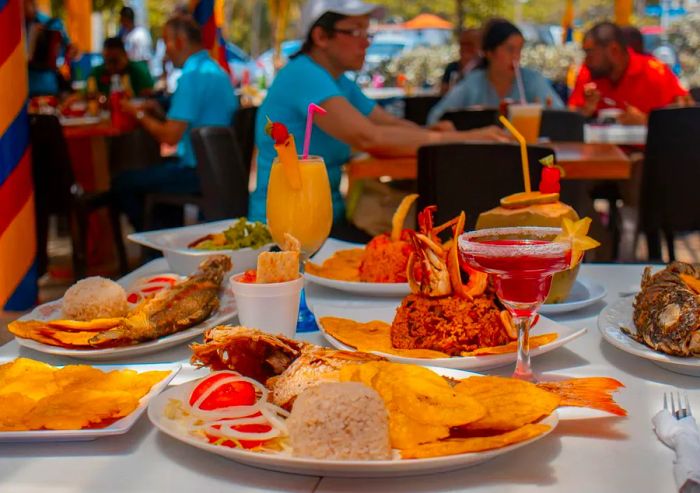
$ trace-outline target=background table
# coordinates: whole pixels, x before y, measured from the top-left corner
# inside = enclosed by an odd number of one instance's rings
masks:
[[[601,302],[584,310],[560,316],[555,319],[573,327],[587,327],[587,333],[564,347],[532,359],[535,369],[546,374],[580,376],[611,376],[627,385],[615,398],[629,413],[628,418],[610,417],[561,422],[551,435],[531,445],[477,466],[449,473],[394,479],[350,479],[309,477],[278,473],[244,466],[188,446],[157,432],[144,415],[128,434],[89,442],[34,444],[0,444],[0,489],[3,493],[90,492],[262,492],[279,491],[329,493],[361,491],[365,493],[396,492],[547,492],[566,493],[668,492],[675,491],[672,469],[673,453],[657,440],[652,429],[651,418],[660,408],[663,391],[672,388],[687,389],[694,408],[700,407],[700,379],[668,372],[648,361],[620,351],[601,339],[595,320],[605,303]],[[608,292],[605,302],[610,303],[619,299],[618,293],[638,287],[643,265],[599,265],[582,265],[581,275],[606,285]],[[368,305],[397,304],[396,300],[354,297],[314,285],[307,285],[310,303],[353,305],[359,310]],[[22,355],[56,364],[77,362],[22,349],[13,341],[0,348],[0,358],[7,359]],[[186,344],[171,350],[129,360],[133,362],[187,361],[190,354]],[[167,268],[161,258],[132,273],[133,278]],[[186,367],[173,383],[180,383],[198,374]],[[507,376],[513,368],[505,367],[487,372]],[[323,342],[318,332],[302,338],[318,343]]]
[[[564,168],[566,175],[564,179],[571,180],[615,180],[626,179],[630,177],[632,163],[629,157],[616,145],[603,143],[594,144],[578,143],[571,142],[561,143],[556,142],[542,145],[551,147],[555,152],[558,164]],[[396,179],[416,179],[418,171],[417,157],[382,158],[365,155],[348,163],[346,169],[350,185],[358,179],[375,179],[386,176]]]

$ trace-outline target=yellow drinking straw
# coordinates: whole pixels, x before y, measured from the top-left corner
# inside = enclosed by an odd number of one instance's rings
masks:
[[[527,144],[525,139],[511,123],[508,119],[501,115],[499,116],[499,120],[516,139],[520,144],[522,168],[525,190],[527,193],[531,193],[531,188],[529,172],[529,166],[527,150]]]

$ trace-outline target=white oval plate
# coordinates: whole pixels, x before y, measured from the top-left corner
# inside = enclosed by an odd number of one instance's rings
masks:
[[[619,300],[615,303],[605,308],[598,317],[598,327],[604,339],[614,346],[623,351],[648,360],[663,368],[676,373],[693,376],[700,376],[700,358],[696,357],[683,358],[662,353],[634,340],[621,330],[621,325],[635,331],[633,319],[633,297],[628,297]]]
[[[607,290],[603,285],[581,276],[579,276],[576,280],[567,299],[563,303],[549,304],[543,304],[539,309],[540,314],[548,315],[568,312],[578,310],[589,306],[604,298],[607,294]]]
[[[19,345],[39,352],[85,360],[100,361],[114,360],[129,356],[138,356],[158,352],[194,338],[200,335],[207,329],[231,320],[237,313],[235,298],[227,284],[220,292],[219,298],[220,302],[219,307],[209,318],[197,325],[182,331],[150,341],[128,346],[100,349],[72,349],[49,345],[30,339],[14,337]],[[47,320],[59,318],[61,301],[60,300],[37,306],[31,313],[22,316],[19,320]],[[121,280],[116,281],[127,288]]]
[[[319,285],[330,288],[351,293],[368,296],[380,296],[403,297],[410,294],[410,288],[408,283],[384,283],[356,282],[336,280],[317,276],[309,273],[304,274],[305,279]]]
[[[410,358],[374,351],[372,353],[383,356],[394,362],[447,368],[463,370],[484,370],[502,367],[516,362],[516,352],[502,354],[473,356],[458,356],[446,358]],[[360,308],[350,306],[314,304],[313,309],[320,331],[329,343],[334,347],[341,350],[356,351],[353,347],[344,344],[325,332],[320,322],[320,318],[326,316],[345,318],[362,322],[378,320],[391,324],[395,314],[396,307],[373,307],[367,306]],[[530,355],[534,357],[551,351],[581,336],[586,332],[586,328],[578,329],[568,327],[545,317],[540,317],[539,321],[531,331],[531,335],[539,335],[553,332],[558,334],[558,338],[549,343],[530,350]]]
[[[129,369],[139,372],[154,371],[170,371],[169,375],[152,387],[148,393],[140,399],[138,407],[128,415],[103,428],[72,430],[40,430],[18,431],[6,431],[0,432],[0,443],[43,442],[89,441],[106,436],[120,435],[128,432],[145,410],[149,402],[166,387],[181,369],[181,365],[177,363],[162,363],[156,364],[107,365],[96,367],[104,372]]]
[[[395,297],[402,297],[410,294],[410,288],[408,283],[382,283],[356,282],[337,280],[321,277],[308,273],[303,274],[307,280],[322,286],[359,295],[370,296]],[[341,241],[331,238],[326,241],[323,246],[310,260],[315,263],[320,264],[335,253],[336,251],[357,248],[364,248],[365,245]]]
[[[556,411],[540,422],[551,426],[548,431],[529,440],[494,450],[423,459],[397,460],[358,461],[318,460],[254,452],[210,444],[189,434],[178,422],[165,417],[165,409],[170,399],[186,400],[189,391],[193,388],[193,384],[186,384],[168,389],[151,401],[148,407],[148,416],[152,423],[161,431],[181,442],[244,464],[270,470],[306,475],[342,477],[398,477],[441,472],[473,466],[534,442],[546,436],[555,428],[559,420]],[[431,368],[435,373],[457,379],[465,378],[476,374],[460,371],[441,368]]]

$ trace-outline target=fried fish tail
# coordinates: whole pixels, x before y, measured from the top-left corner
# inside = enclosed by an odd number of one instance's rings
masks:
[[[560,406],[564,406],[587,407],[604,411],[619,416],[627,416],[627,411],[616,403],[611,394],[625,385],[613,378],[603,377],[590,377],[588,378],[578,378],[555,382],[542,382],[537,384],[538,387],[560,396]]]

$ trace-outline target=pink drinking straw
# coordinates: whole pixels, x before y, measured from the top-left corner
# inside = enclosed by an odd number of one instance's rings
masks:
[[[308,106],[304,141],[302,159],[308,158],[310,142],[311,135],[313,122],[314,113],[325,114],[327,110],[313,103]]]

